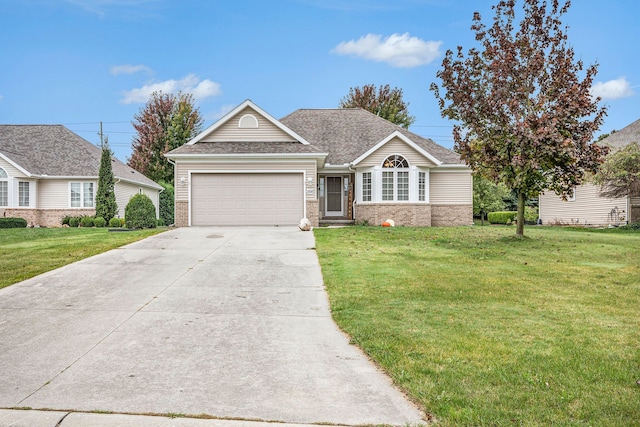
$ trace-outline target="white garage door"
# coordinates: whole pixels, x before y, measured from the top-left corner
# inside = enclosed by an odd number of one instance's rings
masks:
[[[297,224],[303,216],[304,190],[302,173],[256,173],[238,174],[216,173],[192,174],[191,181],[191,225],[290,225]]]

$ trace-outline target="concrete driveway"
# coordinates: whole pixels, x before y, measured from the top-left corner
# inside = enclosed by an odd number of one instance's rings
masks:
[[[117,413],[207,415],[221,419],[275,421],[290,423],[377,424],[401,425],[421,422],[422,415],[337,328],[331,318],[312,233],[299,231],[296,227],[195,227],[176,229],[70,265],[0,290],[0,408],[24,407],[80,411],[107,411]]]

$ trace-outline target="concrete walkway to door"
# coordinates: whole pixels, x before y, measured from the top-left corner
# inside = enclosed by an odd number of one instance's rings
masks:
[[[325,423],[352,425],[421,423],[422,414],[348,340],[332,322],[314,244],[313,234],[293,227],[193,227],[172,230],[53,271],[0,290],[0,408],[24,407],[84,412],[101,411],[123,414],[202,414],[221,419],[275,421],[300,424]]]

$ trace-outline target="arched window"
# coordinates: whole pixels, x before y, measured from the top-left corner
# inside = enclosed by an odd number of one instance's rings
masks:
[[[250,114],[246,114],[239,119],[238,126],[240,128],[253,128],[255,129],[259,127],[258,121],[256,117],[255,116]]]
[[[0,207],[8,207],[8,174],[4,169],[0,167]]]
[[[409,164],[405,157],[395,154],[386,158],[382,164],[382,201],[409,201]]]

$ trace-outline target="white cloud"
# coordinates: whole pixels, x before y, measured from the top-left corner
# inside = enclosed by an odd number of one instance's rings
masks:
[[[121,102],[125,104],[138,103],[143,103],[147,102],[153,92],[171,93],[175,94],[179,92],[187,93],[191,93],[196,100],[218,95],[221,93],[220,84],[207,79],[201,80],[194,74],[190,74],[179,80],[172,79],[145,85],[140,88],[133,89],[129,91],[124,92],[124,96]]]
[[[395,33],[383,39],[381,35],[373,34],[368,34],[357,40],[353,40],[346,42],[341,42],[330,52],[341,55],[349,55],[379,62],[384,62],[394,67],[405,68],[411,68],[427,64],[436,59],[440,54],[441,41],[425,41],[415,37],[411,37],[409,33],[399,34]]]
[[[152,75],[152,70],[148,67],[144,65],[139,65],[123,64],[125,65],[112,66],[110,70],[111,74],[113,75],[128,74],[132,74],[140,72],[144,72]]]
[[[599,97],[604,100],[607,99],[612,100],[627,97],[634,95],[634,92],[630,84],[625,77],[621,77],[614,80],[610,80],[606,82],[596,82],[591,89],[591,95],[595,97]]]

